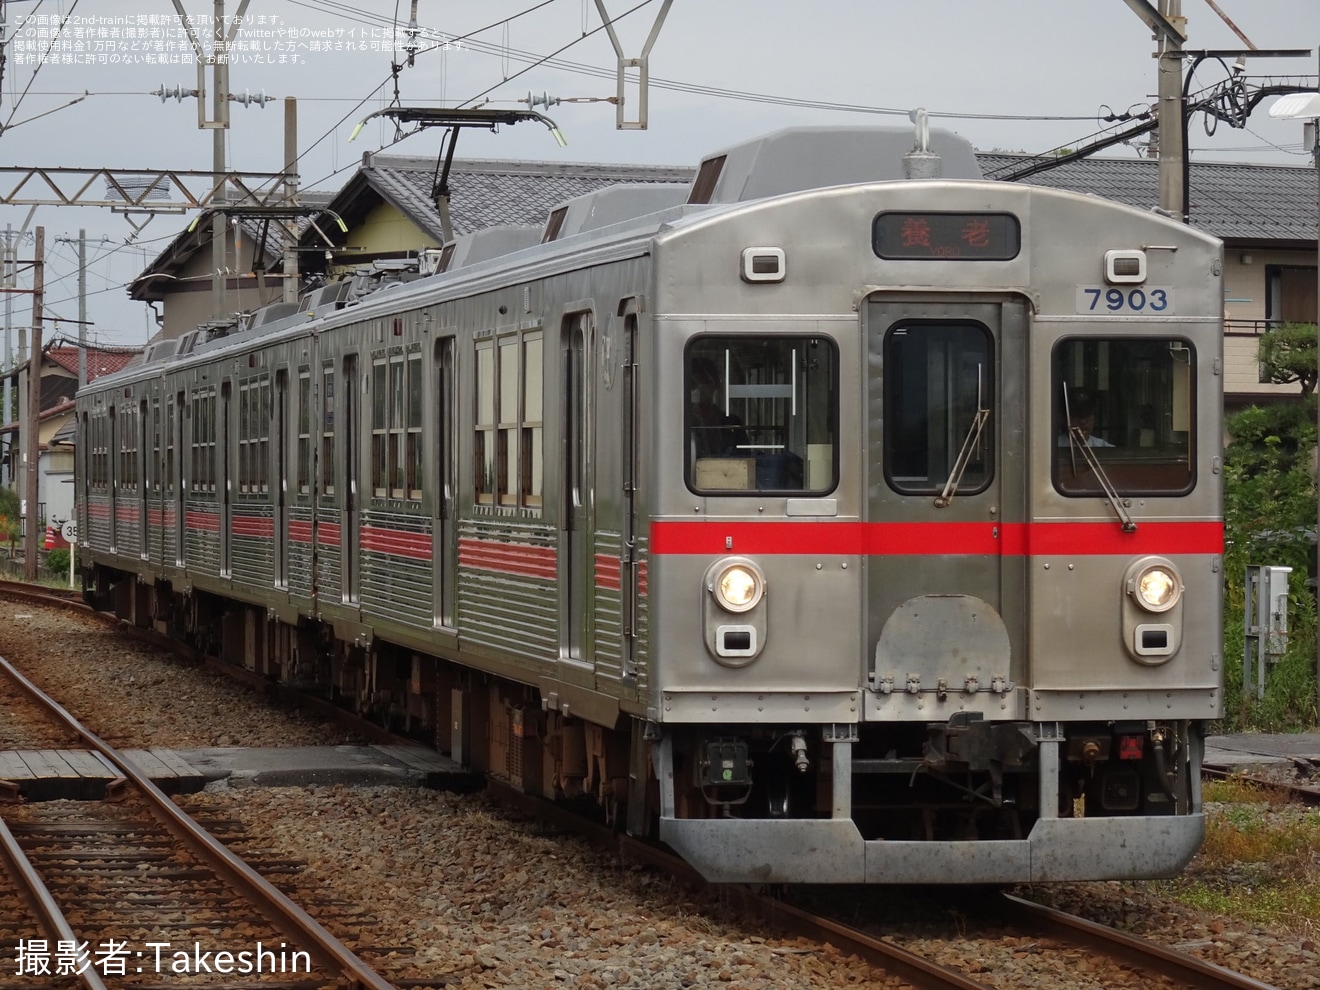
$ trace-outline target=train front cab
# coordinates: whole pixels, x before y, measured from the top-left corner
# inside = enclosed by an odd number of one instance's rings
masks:
[[[1108,283],[1102,246],[1085,282],[1038,252],[1039,277],[1062,291],[1028,293],[999,289],[871,291],[858,305],[857,335],[833,322],[813,349],[821,356],[839,350],[829,410],[812,409],[809,382],[790,360],[751,362],[733,321],[686,324],[683,396],[697,403],[700,377],[713,361],[730,420],[717,425],[747,450],[706,465],[686,452],[695,521],[656,524],[657,573],[701,570],[701,613],[690,633],[704,640],[708,674],[658,649],[664,720],[655,756],[661,788],[660,836],[714,881],[963,883],[1163,876],[1181,871],[1203,838],[1199,784],[1203,723],[1219,714],[1221,512],[1218,473],[1220,334],[1217,243],[1155,223],[1141,243],[1181,247],[1143,252],[1141,283]],[[824,485],[823,450],[805,445],[802,481],[763,470],[766,419],[777,389],[788,407],[784,436],[839,417],[827,431],[839,458]],[[1037,232],[1048,236],[1095,215],[1086,205],[1063,203],[1055,213],[1036,208]],[[771,343],[796,325],[782,318],[757,329]],[[843,672],[838,659],[855,649],[861,670]],[[1114,246],[1134,244],[1130,228]]]

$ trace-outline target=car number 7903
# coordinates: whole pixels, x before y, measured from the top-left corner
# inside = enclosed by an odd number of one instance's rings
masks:
[[[1169,315],[1174,312],[1174,290],[1170,287],[1148,286],[1122,287],[1111,286],[1077,286],[1076,307],[1078,313],[1104,315],[1160,314]]]

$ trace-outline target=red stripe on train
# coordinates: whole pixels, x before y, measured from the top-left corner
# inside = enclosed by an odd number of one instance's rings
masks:
[[[526,577],[553,579],[557,577],[557,553],[553,547],[541,547],[484,540],[460,539],[458,546],[460,565],[483,570]]]
[[[187,529],[214,532],[220,532],[220,517],[218,513],[188,511],[185,515],[185,524]]]
[[[304,521],[290,521],[288,525],[289,538],[291,542],[304,543],[310,543],[312,540],[312,523]]]
[[[1124,533],[1119,523],[948,523],[752,522],[655,522],[651,529],[650,551],[654,555],[787,554],[862,555],[996,555],[1013,556],[1068,555],[1219,554],[1223,553],[1223,524],[1216,522],[1139,522],[1135,532]]]
[[[231,529],[234,535],[269,539],[274,537],[274,524],[271,518],[251,516],[234,515],[232,518]]]
[[[370,526],[363,526],[360,535],[360,545],[363,550],[387,554],[393,556],[430,561],[433,555],[432,538],[430,534],[386,529]]]
[[[619,558],[606,555],[596,554],[594,560],[594,582],[596,586],[603,589],[617,591],[621,590],[621,563]]]
[[[319,522],[317,526],[317,541],[318,545],[338,547],[341,543],[341,524],[335,523]]]

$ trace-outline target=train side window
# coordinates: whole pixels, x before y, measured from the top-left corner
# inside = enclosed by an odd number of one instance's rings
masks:
[[[895,491],[906,494],[936,494],[943,491],[965,445],[971,445],[956,487],[961,494],[976,494],[991,483],[994,468],[993,387],[995,379],[994,342],[988,330],[980,324],[912,321],[897,324],[886,332],[883,355],[884,421],[884,462],[887,481]]]
[[[496,488],[495,385],[495,354],[493,341],[487,340],[476,345],[476,368],[475,467],[475,493],[477,504],[494,504]]]
[[[1184,495],[1195,486],[1196,439],[1195,350],[1187,339],[1115,338],[1071,338],[1060,341],[1053,350],[1051,376],[1051,458],[1054,489],[1068,497],[1103,496],[1106,481],[1121,495]]]
[[[696,337],[688,346],[685,361],[684,429],[687,485],[696,493],[717,495],[759,492],[826,494],[836,486],[838,466],[838,353],[833,341],[820,337],[777,337],[758,335]]]

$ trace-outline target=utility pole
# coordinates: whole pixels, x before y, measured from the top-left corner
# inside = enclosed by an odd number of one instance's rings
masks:
[[[79,315],[78,338],[78,379],[79,389],[87,385],[87,363],[86,340],[87,313],[86,296],[86,236],[85,229],[80,228],[79,233],[78,309]]]
[[[227,124],[228,58],[225,43],[224,0],[215,0],[214,7],[212,79],[213,91],[213,171],[222,175],[226,168],[225,141]],[[213,317],[221,320],[226,314],[225,294],[228,247],[228,218],[222,211],[227,199],[226,182],[222,179],[216,193],[216,205],[222,208],[212,220],[213,286]]]
[[[79,356],[78,369],[78,381],[79,389],[87,384],[86,331],[87,322],[86,285],[86,236],[85,229],[80,229],[76,243],[70,238],[62,237],[55,237],[56,243],[74,243],[78,244],[78,352]]]
[[[173,4],[194,49],[198,66],[198,127],[213,130],[213,170],[220,178],[212,197],[212,204],[221,208],[212,220],[213,290],[213,317],[223,319],[226,313],[224,293],[228,263],[228,219],[223,211],[227,198],[227,180],[225,176],[225,132],[229,125],[228,103],[229,95],[229,48],[241,25],[249,0],[241,0],[230,31],[226,32],[225,0],[213,0],[212,54],[207,56],[189,20],[181,0],[173,0]],[[205,100],[206,94],[204,68],[208,63],[212,68],[212,119],[205,118]]]
[[[37,539],[38,519],[41,391],[41,377],[40,372],[42,340],[45,229],[39,225],[35,231],[31,345],[27,371],[28,389],[27,422],[22,428],[27,439],[25,457],[25,492],[24,571],[26,581],[35,581],[38,575],[37,560]]]
[[[5,309],[4,313],[5,327],[3,361],[3,410],[0,414],[0,423],[7,423],[12,418],[16,420],[13,398],[13,384],[9,376],[14,366],[14,358],[12,332],[13,328],[12,307],[13,290],[16,286],[16,270],[14,262],[15,241],[12,224],[6,224],[3,258],[3,271],[0,277],[0,284],[4,289]],[[12,463],[7,457],[6,463],[11,464],[4,481],[12,485],[14,481]]]
[[[1181,16],[1181,0],[1160,0],[1160,13],[1176,30],[1172,33],[1161,33],[1158,56],[1158,94],[1160,206],[1184,221],[1187,214],[1186,191],[1184,184],[1184,161],[1187,154],[1184,137],[1183,116],[1186,111],[1183,101],[1183,44],[1187,20]]]
[[[1185,109],[1182,90],[1183,70],[1183,44],[1186,39],[1186,21],[1181,12],[1181,0],[1159,0],[1158,9],[1147,0],[1124,0],[1127,4],[1153,31],[1158,41],[1158,98],[1157,103],[1160,197],[1160,207],[1181,220],[1186,216],[1186,196],[1183,167],[1186,154],[1183,124]]]
[[[290,205],[296,204],[298,184],[297,171],[297,102],[294,97],[285,98],[284,142],[285,201]],[[283,272],[284,276],[282,301],[287,302],[298,302],[299,274],[297,243],[290,225],[284,226]]]

